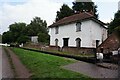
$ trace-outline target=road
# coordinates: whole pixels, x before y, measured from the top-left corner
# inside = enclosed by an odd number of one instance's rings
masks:
[[[0,80],[2,79],[2,47],[0,45]]]
[[[10,62],[6,53],[3,48],[0,47],[0,62],[1,60],[0,65],[3,65],[1,66],[0,67],[2,70],[1,73],[2,71],[2,78],[14,78],[14,73],[12,68],[10,64]],[[1,68],[1,67],[2,67],[3,68]],[[0,77],[1,77],[1,76],[0,75]]]
[[[80,61],[78,62],[64,66],[62,67],[65,69],[74,71],[80,73],[84,74],[93,78],[118,78],[118,71],[116,70],[112,70],[100,67],[99,67],[94,64],[87,63],[85,62]]]

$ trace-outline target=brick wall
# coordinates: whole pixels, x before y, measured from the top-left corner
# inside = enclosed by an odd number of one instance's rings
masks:
[[[64,52],[68,52],[74,54],[94,54],[94,49],[96,48],[89,48],[79,47],[81,48],[73,47],[63,47],[62,51]]]
[[[33,48],[37,49],[41,49],[42,45],[37,43],[38,44],[32,43],[27,43],[29,44],[24,44],[24,47]]]
[[[43,46],[39,44],[27,44],[23,46],[25,47],[34,48],[44,51],[57,51],[66,52],[66,53],[78,55],[79,54],[94,54],[94,49],[96,48],[91,48],[79,47],[81,48],[73,47],[65,47],[61,48],[58,46]]]
[[[101,52],[100,48],[103,48],[103,53],[106,54],[112,51],[117,50],[118,50],[118,49],[120,46],[120,41],[118,37],[114,32],[113,34],[111,34],[99,47],[98,45],[97,52]]]
[[[46,49],[44,50],[49,51],[60,51],[60,47],[58,46],[49,46],[44,48]]]

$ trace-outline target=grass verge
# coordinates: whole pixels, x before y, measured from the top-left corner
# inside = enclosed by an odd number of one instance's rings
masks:
[[[13,48],[12,50],[16,53],[24,65],[30,70],[33,75],[32,74],[31,78],[80,78],[82,80],[88,80],[92,79],[90,78],[89,77],[82,74],[81,74],[67,70],[61,68],[60,66],[66,65],[72,63],[77,62],[76,60],[62,57],[55,56],[47,54],[40,53],[38,52],[30,51],[18,48]]]

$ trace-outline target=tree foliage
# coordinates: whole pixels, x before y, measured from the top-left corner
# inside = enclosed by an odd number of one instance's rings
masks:
[[[14,39],[12,32],[8,31],[9,32],[4,32],[2,38],[2,43],[12,43]]]
[[[37,34],[41,32],[42,33],[46,33],[46,35],[48,31],[47,30],[47,25],[46,21],[41,20],[41,18],[39,17],[35,17],[35,19],[34,17],[32,21],[31,19],[31,22],[28,26],[29,31],[28,29],[28,35],[30,36],[34,36],[39,35]]]
[[[57,11],[56,20],[57,21],[65,17],[67,17],[74,14],[73,10],[70,8],[69,7],[67,4],[63,4],[61,8],[60,7],[60,11]]]
[[[17,41],[19,44],[28,42],[30,40],[28,36],[23,35],[23,36],[18,37]]]
[[[51,37],[47,34],[43,33],[39,33],[38,36],[38,41],[44,43],[49,43],[49,38]]]
[[[48,36],[47,25],[46,21],[41,20],[41,18],[39,17],[35,17],[35,19],[34,17],[32,21],[31,19],[31,23],[27,25],[26,23],[16,23],[9,25],[9,31],[3,33],[3,43],[21,43],[19,44],[23,43],[27,43],[25,42],[30,41],[30,38],[28,37],[32,36],[36,36],[40,33],[46,34],[43,36],[39,36],[41,40],[42,39],[47,36]],[[46,38],[44,38],[48,40],[48,38],[48,37]],[[44,39],[43,43],[45,41]]]
[[[120,34],[120,11],[117,11],[117,13],[115,13],[113,21],[111,21],[109,27],[108,25],[109,30],[108,28],[109,35],[110,34],[115,31],[118,31]]]
[[[16,42],[18,38],[22,35],[26,35],[26,29],[25,31],[26,27],[26,23],[13,23],[15,24],[11,24],[9,27],[9,30],[12,34],[13,42]]]
[[[77,2],[77,0],[73,2],[72,10],[68,5],[64,4],[62,5],[59,11],[57,11],[56,20],[57,21],[65,17],[67,17],[77,13],[84,12],[93,12],[94,15],[97,19],[98,17],[97,10],[97,6],[94,4],[95,3],[90,0],[92,2]]]
[[[96,10],[97,6],[93,3],[95,2],[90,1],[92,2],[78,2],[77,1],[73,2],[72,10],[73,8],[74,12],[74,13],[87,12],[91,12],[92,11],[95,17],[98,18],[97,9]]]

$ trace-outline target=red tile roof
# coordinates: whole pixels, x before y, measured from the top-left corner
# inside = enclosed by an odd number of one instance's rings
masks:
[[[105,24],[104,23],[94,17],[94,16],[87,12],[83,12],[85,13],[81,13],[70,16],[64,18],[60,20],[55,23],[54,23],[48,27],[54,27],[67,24],[75,22],[80,21],[87,19],[92,19],[101,24]]]

